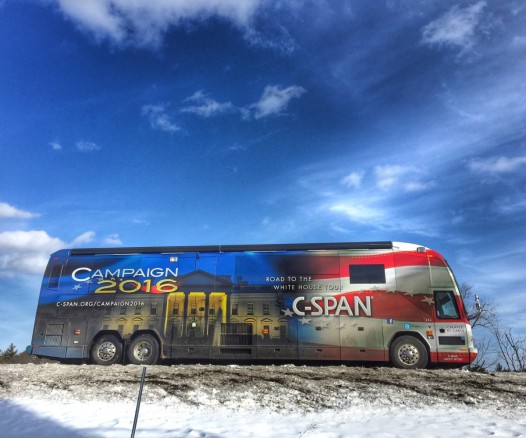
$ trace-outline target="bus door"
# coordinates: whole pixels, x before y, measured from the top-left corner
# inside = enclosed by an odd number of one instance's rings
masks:
[[[435,306],[435,319],[436,349],[439,362],[445,363],[466,362],[466,355],[468,355],[468,339],[470,335],[468,331],[468,326],[462,318],[457,297],[452,289],[442,289],[433,288],[433,295]]]
[[[166,297],[164,312],[163,333],[171,356],[175,357],[182,352],[176,348],[188,345],[190,334],[193,341],[195,341],[195,329],[189,333],[188,322],[192,316],[192,308],[189,301],[189,293],[188,288],[191,288],[191,283],[197,268],[195,254],[164,254],[161,256],[149,257],[149,259],[155,259],[169,261],[169,265],[173,271],[177,274],[173,279],[175,282],[175,288],[168,293]],[[194,308],[198,308],[194,298]]]

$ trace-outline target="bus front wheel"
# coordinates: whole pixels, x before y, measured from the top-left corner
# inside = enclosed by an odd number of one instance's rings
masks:
[[[423,343],[414,336],[401,336],[393,341],[390,351],[391,360],[394,366],[398,368],[412,369],[425,368],[428,362],[428,353]]]
[[[121,342],[113,335],[103,335],[95,341],[91,350],[90,356],[93,363],[101,365],[111,365],[120,362],[123,348]]]
[[[127,358],[130,363],[140,365],[151,365],[156,363],[159,357],[159,345],[156,339],[151,335],[145,334],[139,336],[131,341],[127,350]]]

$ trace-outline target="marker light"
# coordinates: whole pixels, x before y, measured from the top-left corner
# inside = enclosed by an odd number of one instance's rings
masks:
[[[427,330],[426,333],[427,337],[432,337],[434,336],[433,331],[434,330]]]
[[[81,331],[78,329],[77,329],[73,331],[74,335],[78,335],[77,336],[81,334]]]

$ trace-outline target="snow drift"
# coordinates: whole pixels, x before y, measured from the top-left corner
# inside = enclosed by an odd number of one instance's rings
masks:
[[[526,436],[526,375],[514,373],[481,374],[457,370],[421,370],[411,371],[387,368],[369,368],[338,366],[310,366],[174,365],[148,367],[136,437],[173,436],[219,437],[242,436],[268,437],[272,436],[289,437],[405,436],[409,434],[416,436]],[[109,367],[48,364],[36,365],[0,365],[0,436],[79,437],[121,437],[130,436],[142,367],[114,365]]]

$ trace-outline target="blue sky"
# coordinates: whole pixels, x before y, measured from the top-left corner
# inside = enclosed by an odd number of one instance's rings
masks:
[[[22,350],[30,340],[40,281],[49,253],[64,247],[127,246],[392,240],[424,244],[446,255],[460,282],[468,282],[487,299],[497,301],[504,323],[525,334],[525,305],[526,133],[526,7],[522,1],[375,1],[327,1],[212,0],[143,2],[118,0],[36,0],[32,1],[0,1],[0,296],[4,315],[0,323],[0,349],[13,342]]]

